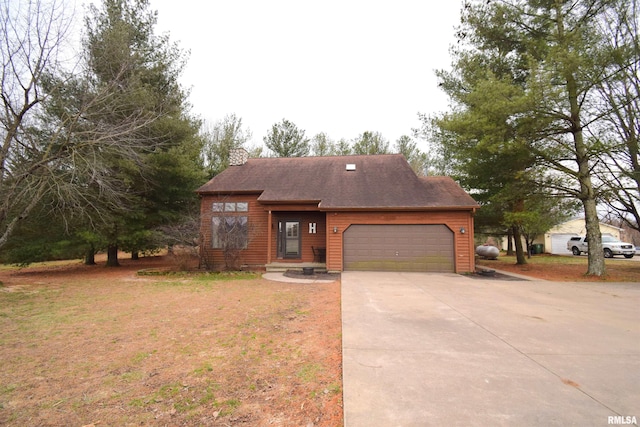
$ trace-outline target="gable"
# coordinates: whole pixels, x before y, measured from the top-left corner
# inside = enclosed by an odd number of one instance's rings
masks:
[[[586,227],[584,218],[575,218],[562,223],[557,225],[551,229],[547,232],[548,234],[565,233],[571,233],[584,236],[586,233]],[[602,234],[610,234],[619,238],[621,229],[614,226],[608,224],[600,223],[600,229]]]

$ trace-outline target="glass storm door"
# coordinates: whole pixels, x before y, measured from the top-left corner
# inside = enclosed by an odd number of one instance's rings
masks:
[[[278,226],[278,239],[279,243],[278,248],[278,257],[285,258],[300,258],[300,246],[301,248],[300,239],[300,221],[279,221]]]

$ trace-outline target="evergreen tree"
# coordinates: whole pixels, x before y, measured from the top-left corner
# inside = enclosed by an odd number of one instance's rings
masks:
[[[153,31],[157,21],[157,12],[149,11],[149,0],[104,0],[101,9],[91,4],[86,23],[85,48],[93,86],[99,89],[108,87],[112,102],[97,107],[102,122],[114,125],[131,116],[132,112],[148,119],[137,130],[137,156],[126,158],[114,156],[107,165],[113,176],[117,176],[129,195],[127,206],[105,208],[111,220],[99,230],[108,240],[108,265],[118,265],[117,248],[122,247],[135,254],[140,250],[152,249],[159,244],[151,230],[161,225],[178,219],[181,212],[194,208],[196,201],[193,190],[203,179],[200,155],[202,142],[198,136],[199,123],[189,116],[186,95],[178,81],[185,59],[182,51],[165,36],[156,36]],[[127,134],[123,139],[132,138]]]
[[[402,154],[407,160],[416,174],[420,176],[426,176],[428,167],[428,158],[427,154],[422,152],[418,149],[417,144],[409,135],[402,135],[396,142],[394,148],[395,152]]]
[[[311,148],[314,156],[329,156],[335,154],[335,147],[334,142],[330,139],[326,133],[322,132],[315,135],[312,139],[311,143],[312,147]]]
[[[268,133],[263,139],[266,146],[278,157],[300,157],[307,156],[310,150],[309,139],[305,137],[305,131],[300,129],[293,123],[283,118],[281,123],[274,124]]]
[[[492,154],[499,163],[494,162],[490,172],[501,176],[505,167],[511,170],[502,182],[503,188],[522,183],[508,192],[516,194],[534,183],[556,193],[574,197],[582,202],[590,245],[588,274],[604,275],[604,261],[596,205],[600,194],[593,182],[593,171],[598,153],[609,151],[605,145],[586,136],[595,131],[597,121],[605,112],[599,106],[596,90],[599,84],[612,76],[604,71],[610,68],[611,59],[601,50],[603,38],[598,26],[606,14],[615,12],[615,6],[622,0],[579,0],[572,2],[553,0],[511,0],[498,2],[468,1],[463,7],[458,47],[454,48],[454,68],[451,73],[439,72],[443,87],[458,107],[448,115],[440,117],[438,125],[452,120],[457,122],[442,135],[448,144],[446,155],[459,161],[479,148],[487,160]],[[501,178],[489,175],[482,181],[488,185],[499,183]],[[524,200],[513,205],[518,213],[522,208]],[[461,144],[471,151],[455,153]],[[468,126],[476,135],[464,129]]]
[[[342,138],[336,143],[335,148],[335,154],[340,156],[344,156],[353,154],[353,150],[349,141],[344,138]]]
[[[389,143],[382,135],[380,132],[365,131],[354,140],[352,149],[354,154],[363,155],[386,154],[388,153]]]

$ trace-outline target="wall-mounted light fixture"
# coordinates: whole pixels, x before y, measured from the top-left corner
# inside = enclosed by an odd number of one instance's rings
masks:
[[[466,232],[466,229],[463,227],[460,228],[460,233],[463,234],[467,233]]]
[[[333,227],[333,233],[337,233],[338,231],[338,227]]]

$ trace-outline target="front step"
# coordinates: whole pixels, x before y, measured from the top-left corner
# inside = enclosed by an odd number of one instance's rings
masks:
[[[265,264],[266,272],[285,272],[288,270],[302,271],[304,267],[309,267],[313,268],[317,272],[327,272],[326,263],[290,263],[275,262],[275,263]]]

